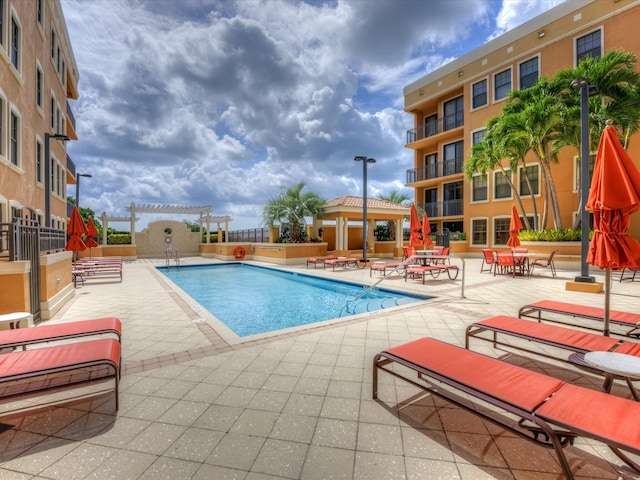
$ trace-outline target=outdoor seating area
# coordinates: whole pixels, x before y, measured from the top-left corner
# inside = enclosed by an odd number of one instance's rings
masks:
[[[337,259],[337,257],[335,256],[323,256],[321,257],[316,257],[308,258],[306,261],[306,265],[308,269],[310,265],[313,265],[314,269],[318,267],[318,265],[323,265],[323,269],[325,261],[330,260]]]
[[[574,478],[571,464],[563,450],[578,437],[591,438],[607,446],[631,468],[640,473],[640,467],[627,453],[640,455],[640,438],[635,428],[630,429],[626,426],[640,421],[640,403],[567,383],[561,380],[430,338],[423,338],[379,352],[373,359],[373,399],[379,398],[379,372],[383,371],[416,387],[448,401],[523,438],[546,448],[553,448],[564,475],[569,480]],[[516,422],[480,406],[486,404],[520,419]],[[582,413],[587,404],[589,409],[589,416]],[[415,374],[428,381],[415,381]],[[390,368],[394,364],[405,369]],[[471,400],[462,399],[462,394]]]
[[[59,390],[65,390],[80,384],[91,384],[111,379],[114,381],[115,411],[119,409],[119,384],[121,372],[121,347],[122,325],[118,318],[104,318],[25,328],[18,328],[0,332],[0,386],[0,401],[5,402],[27,395],[39,395]],[[42,344],[65,341],[70,339],[81,339],[74,342],[43,346]],[[116,336],[112,338],[85,339],[86,337],[105,336]],[[14,351],[18,347],[23,347],[18,351]]]
[[[640,268],[628,267],[630,268],[624,268],[621,272],[619,280],[621,282],[625,281],[629,281],[633,282],[636,281],[636,275],[640,272]],[[638,276],[639,281],[640,280],[640,276]]]
[[[72,274],[73,283],[76,288],[79,280],[83,285],[88,279],[117,278],[121,283],[123,270],[122,265],[123,261],[121,257],[87,257],[76,260],[73,265]]]
[[[99,340],[117,342],[123,329],[127,330],[122,346],[117,401],[113,376],[101,377],[93,389],[89,383],[63,384],[54,390],[32,391],[28,395],[3,399],[0,423],[10,426],[0,437],[7,447],[0,453],[0,474],[9,478],[16,473],[51,478],[77,465],[79,478],[218,478],[268,475],[279,478],[378,478],[381,467],[393,478],[482,478],[562,478],[563,470],[556,460],[557,452],[526,443],[453,404],[433,399],[438,396],[412,384],[396,383],[383,371],[377,380],[380,399],[373,400],[371,367],[374,354],[425,337],[454,345],[472,355],[473,372],[489,373],[487,367],[523,375],[523,384],[513,384],[528,397],[534,377],[529,372],[558,376],[558,383],[575,383],[587,403],[597,398],[596,408],[605,410],[605,398],[636,404],[624,378],[613,376],[609,394],[600,393],[608,379],[601,372],[569,361],[563,353],[587,355],[597,348],[588,337],[603,338],[602,342],[623,342],[613,350],[622,353],[636,343],[628,337],[606,338],[597,332],[561,335],[530,331],[531,340],[508,333],[497,333],[503,348],[493,350],[489,328],[470,338],[473,353],[464,349],[466,328],[475,323],[498,328],[499,324],[481,323],[488,316],[515,316],[516,306],[536,304],[541,297],[578,305],[602,306],[601,296],[560,290],[550,275],[529,277],[527,289],[505,289],[511,277],[479,274],[482,258],[466,259],[466,296],[461,298],[459,286],[449,281],[429,282],[433,300],[270,335],[229,339],[206,311],[194,310],[172,283],[165,282],[153,267],[165,265],[163,259],[124,262],[123,282],[87,282],[66,308],[36,327],[5,330],[3,357],[23,353],[21,342],[40,342],[20,335],[57,338],[55,343],[26,344],[26,353]],[[604,449],[600,437],[609,433],[583,425],[590,435],[579,434],[562,449],[574,476],[612,480],[632,476],[628,466]],[[280,268],[302,274],[373,285],[383,278],[364,269],[307,269],[305,263]],[[634,312],[636,284],[616,282],[615,311]],[[420,281],[402,282],[402,276],[392,274],[379,285],[421,295],[425,289]],[[486,394],[502,393],[498,377],[493,377]],[[211,263],[210,259],[185,257],[183,266]],[[533,438],[540,425],[521,429],[515,421],[515,429]],[[563,328],[529,319],[519,319],[528,326]],[[528,344],[535,353],[549,351],[551,357],[530,354],[519,348]],[[561,277],[575,274],[563,262],[558,266]],[[479,351],[495,360],[491,365],[476,360]],[[121,328],[111,315],[126,311]],[[444,353],[441,362],[454,363],[458,356]],[[113,375],[114,368],[105,364],[94,369]],[[423,386],[414,369],[408,378]],[[104,319],[79,321],[90,316]],[[97,446],[104,455],[93,455]],[[542,418],[555,429],[557,424]],[[517,324],[508,328],[517,333]]]

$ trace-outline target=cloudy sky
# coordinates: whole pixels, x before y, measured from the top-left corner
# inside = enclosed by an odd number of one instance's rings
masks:
[[[301,182],[327,200],[343,195],[362,195],[362,164],[352,159],[358,154],[378,159],[368,170],[368,196],[375,197],[397,190],[413,197],[412,191],[404,187],[406,169],[413,168],[411,151],[404,148],[405,132],[413,126],[411,116],[403,112],[403,87],[442,65],[560,3],[556,0],[258,0],[61,0],[80,75],[80,99],[72,102],[80,141],[69,144],[69,153],[80,172],[94,175],[81,183],[81,204],[99,214],[124,215],[128,204],[212,205],[214,215],[231,215],[230,230],[260,227],[262,207],[282,190]],[[158,218],[144,213],[137,229]]]

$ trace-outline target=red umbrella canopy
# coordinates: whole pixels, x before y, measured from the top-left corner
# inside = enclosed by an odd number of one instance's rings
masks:
[[[95,236],[100,235],[93,221],[92,217],[89,217],[87,224],[86,238],[84,242],[87,247],[91,248],[98,247],[99,245],[94,238]]]
[[[523,226],[516,208],[515,205],[512,205],[512,209],[510,222],[509,233],[509,238],[506,244],[511,247],[516,247],[520,245],[519,236],[519,231],[523,229]]]
[[[428,216],[425,211],[422,221],[422,231],[423,243],[425,246],[429,246],[433,244],[433,243],[429,237],[431,230],[429,222]]]
[[[594,213],[594,233],[587,256],[587,262],[598,267],[617,269],[640,266],[640,243],[626,233],[630,224],[630,215],[640,208],[640,173],[618,139],[615,128],[609,125],[603,130],[595,163],[593,177],[586,209]]]
[[[74,207],[67,230],[67,234],[70,236],[65,249],[69,251],[83,251],[87,248],[82,239],[82,235],[86,233],[86,227],[77,207]]]
[[[410,218],[410,246],[421,246],[422,244],[421,236],[422,230],[422,226],[414,203],[411,207]]]

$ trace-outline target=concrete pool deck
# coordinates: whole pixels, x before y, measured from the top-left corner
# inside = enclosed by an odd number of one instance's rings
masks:
[[[48,322],[55,323],[114,315],[123,321],[123,371],[119,412],[115,415],[112,382],[101,385],[99,395],[84,395],[94,390],[86,388],[0,405],[0,477],[4,479],[231,479],[256,480],[279,479],[557,479],[562,477],[553,451],[538,447],[460,409],[383,375],[380,402],[371,400],[371,363],[374,355],[382,350],[426,335],[463,346],[465,328],[470,322],[500,314],[516,316],[519,306],[546,298],[603,307],[604,295],[565,290],[565,282],[574,279],[579,268],[558,270],[559,278],[552,279],[548,271],[526,279],[480,273],[480,259],[467,259],[463,299],[460,278],[405,282],[401,276],[383,281],[385,287],[438,296],[428,303],[355,317],[332,325],[303,327],[291,332],[242,340],[213,329],[210,317],[155,270],[163,260],[124,262],[123,283],[90,281],[76,289],[74,298]],[[576,479],[639,478],[602,444],[581,439],[566,450]],[[474,342],[472,348],[597,390],[604,379],[558,362],[491,348],[489,343]],[[612,309],[638,312],[640,282],[619,283],[615,273],[611,299]],[[303,265],[279,268],[338,279],[372,283],[368,270],[309,270]],[[614,394],[631,396],[623,383],[616,382]],[[183,264],[216,263],[196,257],[183,259]],[[590,272],[601,282],[605,275],[593,267]]]

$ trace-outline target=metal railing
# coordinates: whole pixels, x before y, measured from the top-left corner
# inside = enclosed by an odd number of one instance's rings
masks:
[[[244,242],[269,243],[269,228],[257,228],[255,229],[251,229],[232,231],[228,231],[228,238],[229,242]]]
[[[409,184],[421,181],[459,174],[463,173],[464,160],[461,158],[457,159],[447,160],[407,170],[406,175],[406,183]]]
[[[433,136],[464,125],[464,111],[459,111],[454,113],[433,121],[429,121],[427,124],[421,125],[412,129],[408,130],[406,134],[407,138],[407,144],[413,143],[420,140]]]
[[[461,216],[464,212],[464,202],[461,198],[457,200],[451,200],[439,202],[431,202],[417,205],[428,215],[429,218],[438,217]]]

